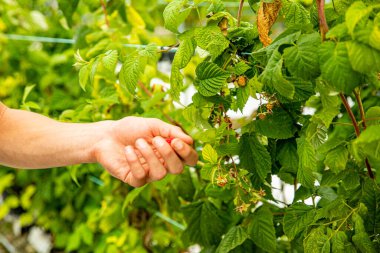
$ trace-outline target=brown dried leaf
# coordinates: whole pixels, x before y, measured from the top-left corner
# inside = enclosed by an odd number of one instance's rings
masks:
[[[276,20],[279,12],[281,8],[281,0],[276,0],[272,3],[267,3],[261,2],[260,7],[257,14],[257,23],[259,34],[259,38],[261,42],[262,42],[264,46],[268,46],[272,41],[270,37],[269,38],[269,33],[272,26]]]

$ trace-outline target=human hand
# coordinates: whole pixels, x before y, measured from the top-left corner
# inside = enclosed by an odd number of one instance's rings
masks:
[[[184,133],[179,127],[171,125],[160,120],[151,118],[127,117],[120,120],[108,122],[104,136],[94,149],[94,154],[96,161],[100,163],[110,174],[128,184],[135,187],[139,187],[149,182],[160,180],[168,173],[175,174],[181,173],[185,164],[190,165],[195,165],[198,159],[197,153],[191,146],[193,142],[192,138]],[[170,144],[165,139],[173,138]]]

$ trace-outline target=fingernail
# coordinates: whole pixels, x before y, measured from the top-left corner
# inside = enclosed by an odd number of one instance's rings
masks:
[[[154,143],[157,147],[161,147],[165,145],[165,141],[163,139],[159,138],[155,138],[153,141]]]
[[[175,150],[176,148],[178,150],[183,148],[183,143],[180,141],[178,141],[174,143]]]
[[[125,149],[125,152],[129,154],[133,153],[133,148],[131,146],[127,146]]]
[[[136,142],[136,145],[141,148],[146,148],[148,146],[146,142],[144,142],[146,141],[142,139],[138,139]]]

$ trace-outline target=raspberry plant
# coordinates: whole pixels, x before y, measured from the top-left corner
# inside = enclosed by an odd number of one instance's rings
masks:
[[[56,235],[56,246],[67,251],[95,252],[177,252],[197,243],[206,252],[378,252],[380,248],[380,191],[376,174],[380,166],[380,4],[376,1],[337,0],[325,5],[324,0],[308,1],[278,0],[248,1],[250,8],[243,12],[244,1],[240,0],[238,12],[227,8],[222,0],[201,1],[173,0],[163,7],[155,1],[116,1],[72,1],[71,6],[58,1],[68,29],[77,25],[75,64],[79,72],[79,83],[86,97],[74,109],[57,111],[61,120],[74,121],[93,121],[119,118],[127,115],[154,116],[180,126],[195,138],[202,159],[195,169],[188,169],[181,175],[137,189],[129,189],[92,165],[69,167],[74,180],[80,185],[78,198],[71,193],[54,208],[44,210],[51,199],[37,191],[33,206],[41,215],[32,219]],[[293,185],[294,198],[290,202],[278,200],[272,182],[277,176],[282,184]],[[261,105],[251,114],[238,120],[231,118],[230,111],[241,112],[254,98]],[[169,77],[156,65],[173,47],[175,51]],[[180,94],[195,89],[190,103],[184,107],[173,106],[173,101],[181,105]],[[186,224],[185,228],[172,226],[161,219],[162,213]],[[161,24],[172,34],[158,37],[152,31]],[[51,183],[53,187],[71,181],[65,173],[59,174],[61,179]],[[29,185],[21,171],[16,184]],[[134,50],[124,44],[143,44],[147,46]],[[170,84],[170,88],[156,83],[155,76]],[[39,187],[45,183],[35,178],[29,181]],[[174,45],[162,49],[158,45]],[[31,216],[31,207],[25,206]],[[53,216],[58,220],[48,221]],[[78,15],[84,15],[81,22]]]

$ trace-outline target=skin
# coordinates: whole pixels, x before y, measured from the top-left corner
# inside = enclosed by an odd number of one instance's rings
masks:
[[[178,127],[166,123],[160,120],[151,118],[128,117],[115,121],[105,121],[93,123],[62,123],[32,112],[11,109],[0,103],[0,164],[15,168],[35,169],[57,167],[83,163],[100,163],[111,175],[132,186],[139,187],[151,182],[164,178],[168,173],[177,174],[181,173],[185,164],[192,166],[196,164],[198,157],[196,152],[192,147],[193,140]],[[166,138],[173,138],[170,144],[166,142]]]

